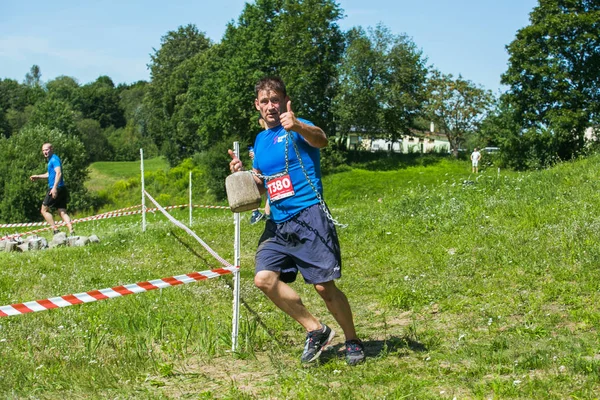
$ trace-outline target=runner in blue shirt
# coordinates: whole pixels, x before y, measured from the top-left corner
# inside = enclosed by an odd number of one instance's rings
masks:
[[[254,146],[255,155],[253,165],[257,186],[261,192],[267,192],[271,210],[271,219],[267,220],[255,257],[256,270],[254,282],[277,306],[293,318],[307,330],[307,336],[301,360],[304,364],[315,361],[334,336],[334,331],[309,312],[294,289],[288,284],[294,281],[299,271],[307,284],[312,284],[345,334],[346,360],[348,364],[353,365],[364,361],[364,348],[356,333],[351,308],[346,296],[335,284],[334,279],[341,278],[341,256],[339,243],[333,219],[329,216],[322,198],[322,188],[320,166],[320,149],[328,145],[328,139],[323,130],[310,122],[295,116],[283,81],[276,76],[260,79],[255,88],[256,95],[255,106],[266,123],[266,129],[257,136]],[[231,172],[242,171],[242,162],[229,150],[232,160],[230,164]]]
[[[46,142],[42,147],[42,152],[44,156],[48,161],[48,168],[47,172],[43,174],[30,176],[31,181],[42,179],[48,179],[48,190],[41,206],[41,214],[53,230],[56,235],[59,231],[56,227],[50,208],[54,208],[58,210],[62,220],[67,226],[71,235],[75,234],[74,233],[70,218],[66,211],[68,200],[68,192],[64,182],[62,170],[62,164],[58,156],[54,154],[52,144]]]

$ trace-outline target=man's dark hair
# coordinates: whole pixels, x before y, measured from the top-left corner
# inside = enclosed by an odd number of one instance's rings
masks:
[[[287,94],[285,85],[283,81],[280,77],[276,76],[269,76],[261,79],[258,82],[255,86],[255,93],[257,97],[259,92],[263,90],[275,91],[281,94],[285,97]]]

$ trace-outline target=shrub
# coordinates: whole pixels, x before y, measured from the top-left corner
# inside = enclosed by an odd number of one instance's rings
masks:
[[[230,159],[227,151],[231,146],[232,141],[225,139],[208,150],[195,154],[193,159],[196,165],[204,172],[206,177],[205,182],[207,192],[218,200],[222,200],[226,198],[225,184],[225,180],[229,172],[228,166]],[[243,162],[249,166],[249,160]]]
[[[149,158],[156,157],[158,154],[158,150],[151,138],[143,137],[136,127],[132,125],[129,125],[124,128],[115,129],[111,127],[106,129],[105,134],[107,135],[108,141],[113,151],[114,161],[131,161],[139,159],[140,153],[140,148],[144,148],[144,157]]]
[[[70,194],[69,209],[82,209],[91,207],[91,200],[84,186],[84,182],[87,178],[86,153],[82,143],[78,138],[66,135],[56,129],[51,130],[46,127],[40,125],[35,127],[27,127],[8,139],[0,139],[0,160],[4,161],[0,167],[0,219],[5,222],[18,222],[42,220],[39,210],[48,186],[46,181],[33,183],[28,179],[31,175],[44,173],[48,169],[41,150],[43,143],[49,142],[53,144],[54,151],[60,158],[63,165],[63,175]]]
[[[347,159],[346,152],[339,147],[330,143],[330,145],[322,150],[321,155],[321,171],[323,175],[325,175],[336,172],[341,172],[350,169],[347,165]]]

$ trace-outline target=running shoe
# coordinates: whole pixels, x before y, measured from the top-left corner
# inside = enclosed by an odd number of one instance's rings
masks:
[[[309,363],[315,361],[319,357],[323,350],[331,341],[335,334],[335,332],[325,324],[322,324],[322,329],[317,330],[309,332],[307,334],[304,351],[301,357],[301,363]]]
[[[250,220],[250,224],[252,225],[256,223],[262,219],[263,218],[263,214],[259,212],[261,211],[256,210],[252,212],[252,215]]]
[[[363,362],[365,358],[364,347],[363,343],[357,339],[355,340],[350,340],[345,342],[346,352],[346,361],[348,365],[355,365]]]

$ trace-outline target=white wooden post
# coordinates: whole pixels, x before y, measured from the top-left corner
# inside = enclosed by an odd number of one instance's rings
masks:
[[[237,350],[239,327],[239,316],[240,294],[240,274],[239,270],[233,273],[234,284],[233,309],[232,338],[232,352],[238,351]],[[235,229],[234,246],[234,265],[239,267],[241,255],[240,248],[240,213],[234,213],[234,225]],[[234,142],[234,152],[237,157],[239,157],[239,142]]]
[[[144,149],[140,148],[141,176],[141,184],[142,216],[142,231],[145,232],[146,228],[146,218],[145,211],[146,213],[145,198],[145,190],[144,169],[144,161],[143,150]]]
[[[192,206],[193,208],[192,201],[192,171],[190,171],[189,174],[189,224],[190,228],[192,224]]]

